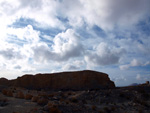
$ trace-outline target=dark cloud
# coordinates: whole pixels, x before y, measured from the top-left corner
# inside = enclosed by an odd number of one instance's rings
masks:
[[[88,53],[87,57],[86,55],[85,58],[85,59],[89,66],[90,64],[93,65],[91,64],[96,65],[102,65],[102,66],[106,65],[110,65],[119,63],[119,61],[121,57],[125,52],[125,50],[120,48],[117,49],[112,47],[113,48],[108,47],[110,46],[105,43],[100,43],[96,49],[94,53]]]
[[[22,57],[22,55],[18,52],[16,51],[12,48],[4,50],[0,50],[0,55],[4,57],[3,58],[7,59],[8,60],[17,59],[21,59]]]

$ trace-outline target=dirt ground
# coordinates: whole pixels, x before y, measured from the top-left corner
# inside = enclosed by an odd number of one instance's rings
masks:
[[[6,100],[6,104],[8,104],[4,106],[0,106],[0,113],[30,113],[30,111],[41,107],[39,106],[35,103],[30,101],[31,100],[20,99],[12,97],[9,97],[4,95],[0,93],[0,97],[1,99],[5,99]]]

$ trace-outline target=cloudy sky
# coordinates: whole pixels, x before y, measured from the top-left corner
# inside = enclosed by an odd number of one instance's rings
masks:
[[[9,79],[16,78],[26,73],[45,73],[65,71],[69,71],[90,69],[107,73],[117,86],[127,85],[134,83],[141,83],[150,80],[150,12],[150,0],[0,0],[0,77],[5,77]]]

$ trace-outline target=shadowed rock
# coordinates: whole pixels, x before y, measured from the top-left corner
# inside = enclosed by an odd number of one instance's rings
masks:
[[[107,74],[99,72],[87,70],[84,71],[68,72],[55,73],[49,74],[43,74],[29,75],[25,75],[16,79],[12,81],[10,80],[12,86],[21,87],[29,89],[40,89],[57,90],[79,90],[94,89],[109,88],[113,88],[115,87],[114,82],[110,81],[110,80]]]

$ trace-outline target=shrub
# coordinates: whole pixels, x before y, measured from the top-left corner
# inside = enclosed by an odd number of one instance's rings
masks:
[[[49,101],[47,105],[50,107],[55,105],[54,104],[50,102]]]
[[[71,102],[76,103],[78,102],[77,98],[73,97],[70,99]]]
[[[146,93],[145,89],[141,88],[137,91],[142,94]]]
[[[45,93],[41,93],[43,94],[39,94],[37,95],[44,98],[48,98],[48,95]]]
[[[38,104],[42,106],[46,105],[48,102],[48,100],[44,98],[40,98],[39,100],[38,98],[37,104]]]
[[[143,113],[143,111],[144,110],[140,109],[139,108],[138,113]]]
[[[54,97],[54,94],[49,94],[48,97]]]
[[[98,113],[106,113],[102,110],[99,110]]]
[[[110,111],[108,107],[104,107],[103,109],[107,112],[110,113]]]
[[[149,105],[147,101],[142,100],[141,102],[140,100],[140,104],[146,107],[149,107]]]
[[[25,99],[30,100],[31,100],[33,96],[30,94],[26,94],[25,97]]]
[[[9,92],[8,90],[6,95],[12,97],[13,97],[13,92],[9,90]]]
[[[23,98],[25,97],[23,92],[20,91],[19,93],[18,91],[16,97],[21,99],[25,99]]]
[[[57,108],[59,107],[54,106],[50,108],[49,111],[51,113],[63,113]]]
[[[94,105],[92,106],[92,110],[96,110],[97,107]]]
[[[31,100],[33,102],[37,102],[39,99],[39,97],[37,96],[33,96]]]
[[[83,104],[87,104],[87,102],[84,98],[82,101]]]
[[[124,98],[125,97],[124,93],[121,92],[119,95],[119,97]]]
[[[72,93],[70,92],[68,92],[68,96],[72,95]]]
[[[5,90],[2,90],[2,94],[5,95],[7,95],[7,90],[3,89]]]
[[[150,97],[150,95],[147,93],[143,93],[142,96],[144,99],[148,100]]]
[[[114,107],[113,105],[111,108],[111,111],[115,111],[116,109],[115,105]]]

